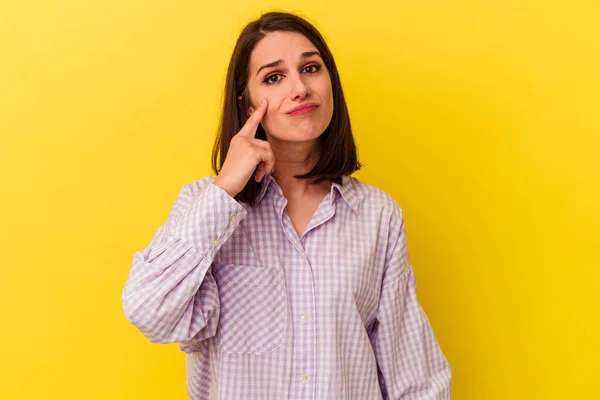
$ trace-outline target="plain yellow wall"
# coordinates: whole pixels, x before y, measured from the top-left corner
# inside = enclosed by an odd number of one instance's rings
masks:
[[[454,399],[590,399],[598,396],[600,303],[600,7],[597,1],[504,0],[406,1],[333,2],[317,1],[225,1],[57,0],[50,2],[11,0],[0,5],[1,259],[0,399],[186,399],[184,356],[175,345],[152,345],[123,317],[121,295],[134,252],[143,248],[166,217],[181,186],[210,174],[209,157],[217,123],[226,66],[236,38],[244,23],[273,8],[297,12],[313,21],[327,39],[338,63],[364,168],[356,176],[389,192],[404,207],[412,259],[416,272],[420,299],[454,372]]]

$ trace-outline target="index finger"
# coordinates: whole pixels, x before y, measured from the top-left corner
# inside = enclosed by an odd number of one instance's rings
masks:
[[[242,128],[238,133],[243,136],[254,137],[257,129],[267,109],[267,100],[263,99],[260,104],[258,108],[253,112],[246,122]]]

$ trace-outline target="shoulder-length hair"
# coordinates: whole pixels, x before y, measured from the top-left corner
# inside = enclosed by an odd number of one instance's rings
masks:
[[[296,32],[305,36],[317,49],[330,75],[332,89],[334,110],[330,123],[320,137],[320,155],[316,164],[307,174],[294,176],[299,179],[309,179],[313,184],[328,180],[341,184],[343,175],[349,175],[361,168],[351,128],[349,115],[335,61],[323,37],[315,27],[304,19],[294,14],[279,12],[270,12],[264,14],[258,19],[249,23],[242,31],[238,39],[228,66],[219,130],[214,145],[212,155],[212,167],[216,175],[220,172],[228,152],[231,140],[241,129],[248,119],[247,110],[250,104],[247,86],[249,73],[250,55],[257,44],[267,33],[277,31]],[[236,200],[254,205],[264,179],[257,183],[252,177],[241,192],[236,195]],[[266,140],[266,133],[260,124],[255,137]]]

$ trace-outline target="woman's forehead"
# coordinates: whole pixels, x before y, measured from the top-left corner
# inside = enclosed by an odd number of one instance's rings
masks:
[[[280,60],[284,63],[289,62],[294,62],[302,58],[305,53],[317,51],[316,47],[310,40],[300,33],[276,31],[267,33],[257,44],[251,54],[250,61],[251,70],[256,70],[262,65]]]

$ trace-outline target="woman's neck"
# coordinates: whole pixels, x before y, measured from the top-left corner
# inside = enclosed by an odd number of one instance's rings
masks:
[[[287,199],[294,198],[303,197],[307,195],[320,194],[331,185],[327,182],[318,185],[314,185],[308,180],[295,178],[294,175],[302,175],[308,173],[314,166],[318,160],[319,154],[318,141],[296,142],[283,142],[269,137],[268,139],[275,157],[275,171],[271,174],[281,188],[284,195]]]

